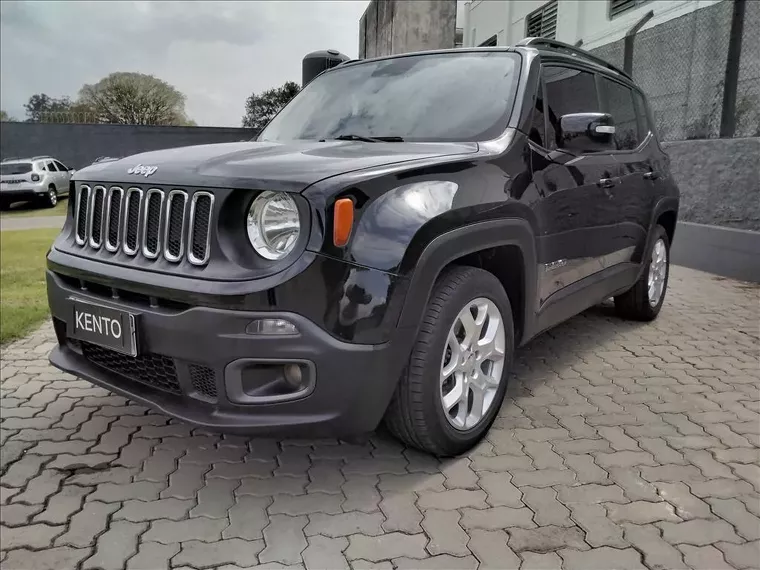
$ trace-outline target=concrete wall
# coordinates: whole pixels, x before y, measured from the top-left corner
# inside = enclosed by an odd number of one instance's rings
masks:
[[[454,48],[456,28],[457,0],[372,0],[359,22],[359,58],[368,58],[386,55],[434,49]]]
[[[739,139],[723,139],[670,142],[662,144],[671,159],[671,171],[681,191],[681,203],[678,220],[749,230],[760,231],[760,137]]]
[[[150,150],[213,143],[249,140],[257,134],[255,130],[238,128],[188,127],[113,125],[3,122],[0,126],[0,158],[13,157],[25,157],[37,155],[50,155],[75,168],[84,167],[100,156],[122,157]]]

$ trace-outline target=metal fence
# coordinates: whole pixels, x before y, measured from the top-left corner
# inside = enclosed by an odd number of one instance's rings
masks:
[[[660,137],[665,140],[678,140],[735,137],[760,136],[760,1],[725,0],[711,6],[697,10],[640,32],[634,38],[632,77],[648,96]],[[624,64],[624,40],[589,50],[622,68]],[[741,2],[742,25],[736,26],[736,2]]]

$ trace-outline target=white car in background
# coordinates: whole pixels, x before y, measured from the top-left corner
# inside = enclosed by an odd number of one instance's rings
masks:
[[[59,161],[49,156],[37,156],[29,158],[10,158],[0,161],[0,208],[7,209],[12,203],[22,201],[33,202],[39,205],[52,208],[58,203],[59,197],[68,196],[69,192],[69,182],[74,172],[74,168],[69,168]]]

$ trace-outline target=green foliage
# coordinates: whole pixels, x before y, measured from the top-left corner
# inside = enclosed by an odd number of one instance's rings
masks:
[[[0,110],[0,122],[13,122],[16,120],[13,118],[9,117],[8,113],[4,110]]]
[[[245,114],[242,119],[242,126],[250,128],[263,129],[282,107],[286,105],[300,90],[300,86],[296,82],[288,81],[280,87],[267,90],[258,95],[254,93],[247,98],[245,106]]]
[[[111,74],[92,85],[85,84],[80,91],[78,103],[92,110],[98,123],[146,125],[184,125],[189,123],[185,111],[185,96],[171,85],[151,75],[128,72],[117,72]]]
[[[53,98],[44,93],[32,95],[24,106],[26,111],[27,118],[27,122],[58,122],[51,118],[58,114],[70,112],[72,104],[69,97]]]

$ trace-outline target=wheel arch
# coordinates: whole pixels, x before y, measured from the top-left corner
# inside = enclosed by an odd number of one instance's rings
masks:
[[[443,270],[452,265],[474,266],[487,270],[499,279],[509,298],[512,306],[516,344],[523,343],[533,336],[535,329],[535,312],[532,305],[536,297],[537,268],[535,238],[531,225],[526,219],[510,218],[474,223],[442,234],[430,242],[422,252],[411,276],[407,293],[399,318],[399,327],[417,330],[436,281]]]

